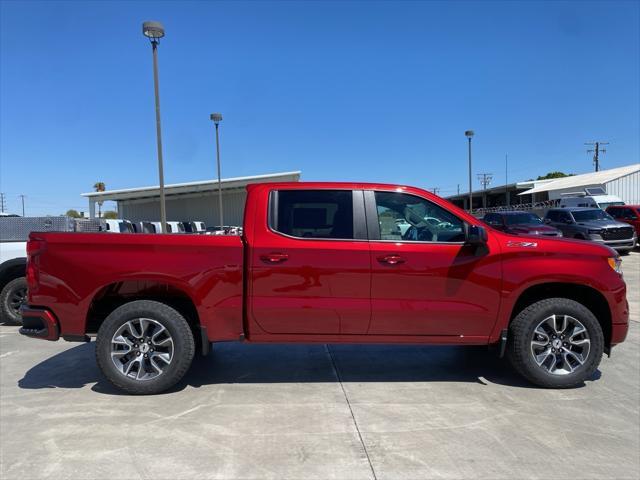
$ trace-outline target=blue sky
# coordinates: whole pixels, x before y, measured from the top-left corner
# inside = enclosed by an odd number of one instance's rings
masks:
[[[301,169],[305,180],[364,180],[438,187],[443,196],[467,187],[466,129],[474,129],[474,186],[478,187],[475,172],[493,172],[496,184],[504,181],[504,155],[509,153],[509,179],[528,179],[555,169],[579,173],[593,168],[583,143],[595,139],[611,142],[602,162],[604,169],[640,161],[640,2],[522,2],[293,2],[109,2],[1,1],[0,26],[0,191],[7,193],[9,210],[20,211],[18,194],[26,194],[27,214],[58,214],[69,208],[86,209],[86,201],[79,196],[100,179],[111,189],[157,184],[151,49],[141,32],[141,22],[153,19],[164,23],[167,35],[160,45],[159,58],[166,183],[215,178],[213,130],[208,114],[218,110],[225,116],[220,130],[224,177]]]

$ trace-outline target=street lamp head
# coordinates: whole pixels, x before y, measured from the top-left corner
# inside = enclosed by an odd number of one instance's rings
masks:
[[[143,23],[143,28],[142,26],[143,34],[152,41],[156,41],[163,37],[165,33],[163,25],[159,22],[153,21],[148,21]]]
[[[210,119],[216,124],[218,124],[223,119],[222,114],[218,113],[213,113],[210,115]]]
[[[469,130],[465,131],[465,136],[469,138],[473,137],[474,135],[474,131],[472,130]]]

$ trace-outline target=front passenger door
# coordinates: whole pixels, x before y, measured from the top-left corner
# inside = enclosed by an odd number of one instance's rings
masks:
[[[501,266],[496,257],[499,253],[497,244],[487,244],[486,251],[479,252],[476,247],[465,244],[465,231],[464,222],[444,208],[418,195],[393,191],[365,192],[367,217],[370,229],[372,275],[371,280],[372,316],[370,335],[441,336],[454,336],[458,342],[461,335],[468,338],[488,336],[495,323],[500,302]],[[402,233],[395,225],[404,221],[412,226]]]

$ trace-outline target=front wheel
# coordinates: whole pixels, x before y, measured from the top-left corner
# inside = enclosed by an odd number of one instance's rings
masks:
[[[536,302],[520,312],[510,325],[510,334],[507,353],[511,363],[520,374],[536,385],[548,388],[568,388],[577,386],[592,377],[600,362],[604,348],[604,337],[601,326],[591,311],[578,302],[563,298],[551,298]]]
[[[141,300],[130,302],[115,309],[105,320],[98,331],[96,347],[97,362],[103,373],[113,385],[131,394],[153,394],[162,392],[174,386],[184,375],[190,366],[195,352],[194,338],[188,323],[183,316],[171,307],[156,301]]]

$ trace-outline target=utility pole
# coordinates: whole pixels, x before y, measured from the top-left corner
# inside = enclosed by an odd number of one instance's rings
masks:
[[[5,194],[4,193],[0,193],[0,212],[5,212],[6,206]]]
[[[505,154],[505,200],[506,206],[510,206],[510,201],[508,189],[508,154]]]
[[[20,194],[19,197],[21,198],[22,208],[22,215],[24,218],[25,214],[25,197],[27,197],[23,194]]]
[[[441,189],[438,187],[433,187],[432,190],[433,194],[437,195],[439,190]]]
[[[596,173],[600,170],[599,157],[599,153],[606,153],[606,149],[600,147],[603,145],[608,145],[610,142],[602,142],[597,141],[593,142],[588,142],[584,144],[588,146],[592,146],[595,148],[587,150],[587,153],[594,153],[593,161]]]
[[[457,184],[457,195],[460,195],[460,184]]]
[[[478,179],[483,187],[483,207],[486,208],[486,191],[487,187],[491,182],[493,177],[493,173],[479,173],[481,174],[477,174]]]

